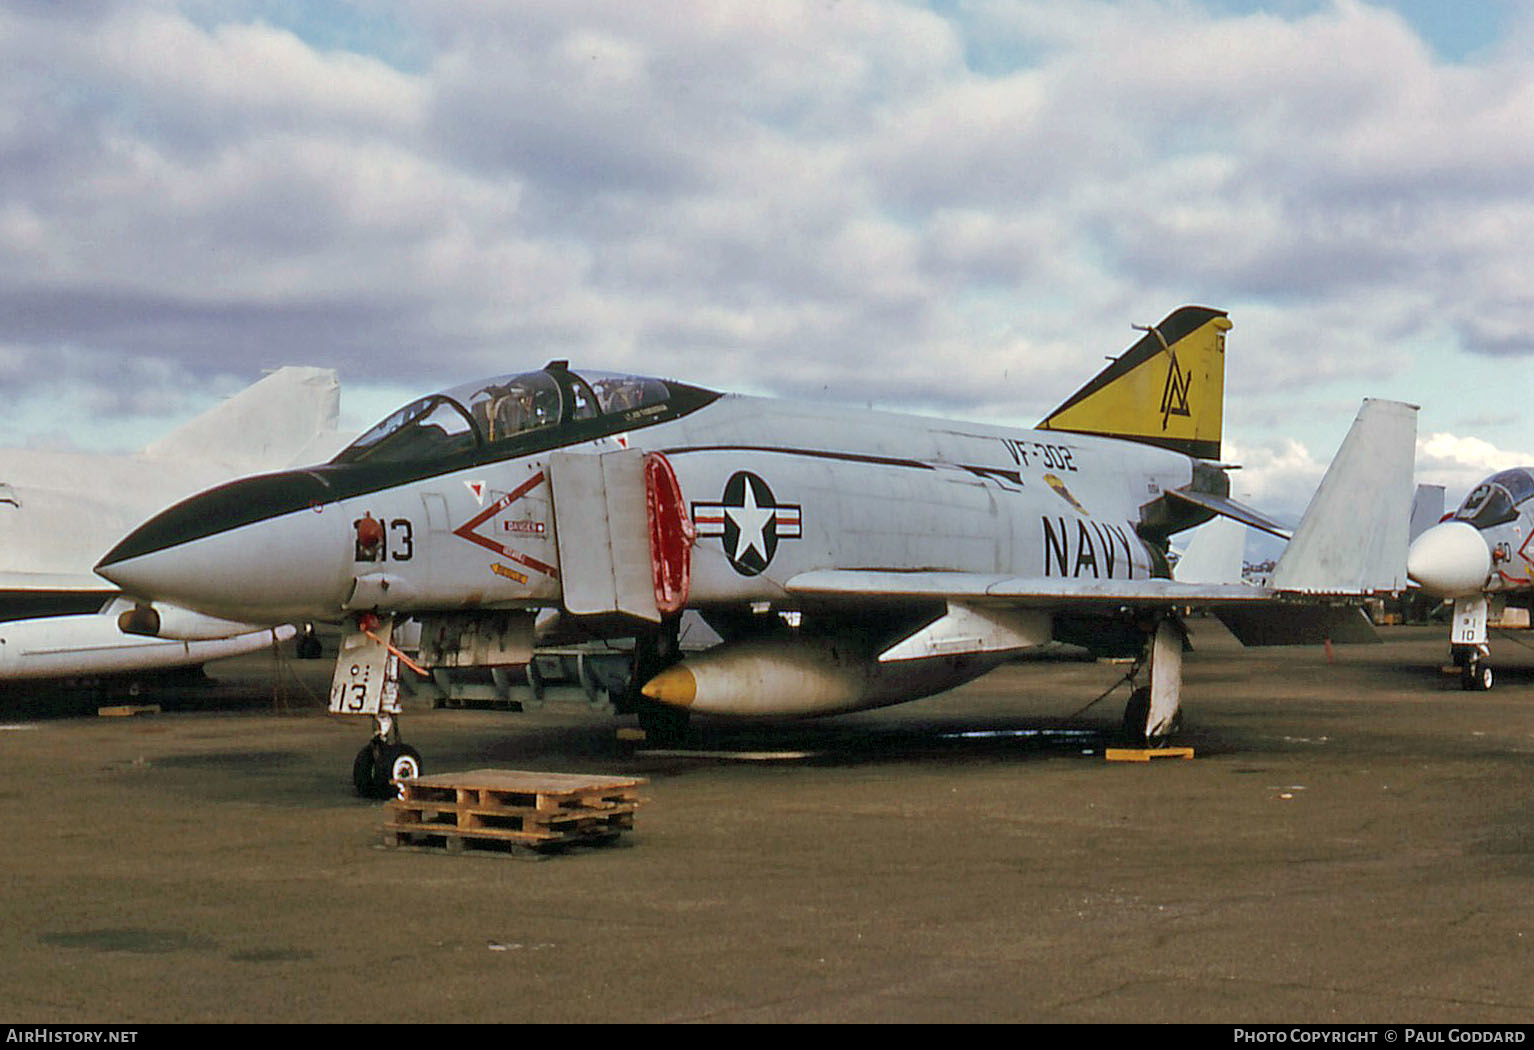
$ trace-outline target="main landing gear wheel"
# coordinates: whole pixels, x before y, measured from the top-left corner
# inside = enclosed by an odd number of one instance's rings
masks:
[[[323,654],[323,646],[311,624],[298,637],[296,643],[296,655],[298,659],[305,660],[319,659]]]
[[[423,766],[419,752],[409,745],[385,743],[375,738],[362,748],[354,759],[353,770],[353,785],[359,797],[385,799],[396,795],[395,780],[413,779],[421,775]]]
[[[1126,704],[1122,724],[1122,738],[1124,746],[1138,749],[1166,747],[1168,739],[1178,732],[1182,726],[1180,710],[1174,714],[1170,727],[1164,735],[1148,736],[1146,730],[1151,704],[1151,694],[1149,686],[1142,686],[1133,690]]]
[[[636,704],[636,714],[649,744],[666,746],[680,744],[686,741],[691,712],[684,709],[647,700]]]
[[[1150,708],[1150,690],[1147,685],[1133,689],[1125,707],[1122,722],[1122,737],[1126,746],[1140,748],[1147,746],[1147,740],[1145,730]]]

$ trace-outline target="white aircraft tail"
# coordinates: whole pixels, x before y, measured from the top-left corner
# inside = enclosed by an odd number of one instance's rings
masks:
[[[148,458],[205,461],[227,466],[229,473],[256,473],[325,459],[335,452],[340,386],[335,370],[310,367],[288,366],[279,369],[144,448],[141,453]]]
[[[1320,594],[1363,594],[1406,589],[1405,561],[1413,490],[1412,486],[1418,406],[1366,398],[1270,579],[1270,586],[1278,590]]]
[[[1429,528],[1437,524],[1443,519],[1445,507],[1445,485],[1419,484],[1416,489],[1411,509],[1409,539],[1414,540]]]
[[[1211,584],[1238,584],[1243,582],[1244,555],[1247,526],[1241,522],[1224,516],[1219,516],[1193,530],[1184,552],[1173,570],[1173,580],[1184,583]]]

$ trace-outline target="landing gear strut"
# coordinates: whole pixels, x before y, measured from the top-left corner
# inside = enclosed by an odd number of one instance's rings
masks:
[[[1487,661],[1489,657],[1488,632],[1489,602],[1485,593],[1455,599],[1451,632],[1451,654],[1454,664],[1460,668],[1462,689],[1469,691],[1488,691],[1493,685],[1493,673]]]
[[[1149,683],[1133,689],[1124,713],[1123,730],[1127,746],[1139,748],[1163,746],[1180,725],[1180,698],[1182,679],[1182,657],[1186,636],[1180,624],[1173,617],[1161,617],[1147,632]]]
[[[620,709],[636,714],[648,742],[654,744],[676,744],[686,739],[691,713],[686,709],[659,703],[643,695],[640,691],[644,685],[661,672],[680,660],[679,621],[674,619],[663,624],[658,632],[636,638],[630,683]]]
[[[365,614],[359,618],[356,629],[344,635],[331,689],[329,709],[333,714],[370,715],[374,722],[374,737],[356,754],[351,777],[358,796],[366,798],[389,798],[395,793],[392,781],[415,778],[423,772],[420,752],[402,742],[396,717],[403,712],[399,698],[399,655],[390,642],[394,620]]]

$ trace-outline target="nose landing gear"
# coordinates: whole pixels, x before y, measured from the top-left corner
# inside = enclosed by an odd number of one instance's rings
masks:
[[[402,742],[396,718],[402,711],[399,696],[399,655],[390,642],[394,620],[368,615],[360,618],[356,630],[348,632],[343,638],[330,693],[329,711],[336,714],[369,715],[374,719],[374,736],[354,757],[351,780],[358,796],[366,798],[389,798],[395,793],[393,781],[418,777],[422,771],[421,753]]]
[[[1461,688],[1466,691],[1486,691],[1492,689],[1494,678],[1493,670],[1488,661],[1489,649],[1483,645],[1478,646],[1455,646],[1453,652],[1453,660],[1460,670]]]
[[[359,751],[354,760],[352,772],[353,785],[358,797],[385,799],[393,797],[397,793],[393,782],[420,777],[423,768],[420,752],[400,740],[397,725],[392,717],[385,715],[374,719],[379,728],[373,738]]]

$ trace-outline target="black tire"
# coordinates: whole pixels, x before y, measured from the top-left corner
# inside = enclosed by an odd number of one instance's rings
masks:
[[[1126,704],[1122,724],[1122,733],[1126,746],[1137,748],[1147,747],[1146,726],[1150,710],[1151,695],[1149,687],[1141,686],[1132,692]]]
[[[352,774],[355,793],[362,798],[379,798],[377,771],[380,765],[379,743],[371,741],[359,751],[354,760]]]
[[[1462,689],[1466,691],[1489,691],[1492,687],[1494,679],[1493,671],[1490,665],[1479,660],[1474,660],[1466,663],[1462,669],[1461,678]]]
[[[636,713],[641,727],[645,733],[647,744],[666,746],[683,743],[687,739],[690,716],[690,712],[685,709],[655,702],[646,698],[636,706]]]

